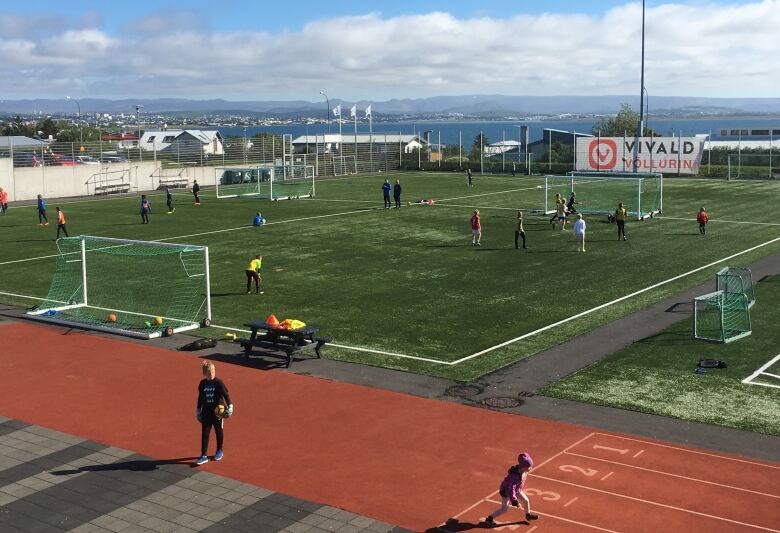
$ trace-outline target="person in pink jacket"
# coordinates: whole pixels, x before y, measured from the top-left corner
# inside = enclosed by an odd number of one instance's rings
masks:
[[[526,515],[526,520],[534,520],[538,519],[538,515],[532,513],[529,499],[523,490],[526,480],[528,474],[533,467],[533,461],[531,457],[528,453],[524,452],[518,456],[518,464],[511,466],[501,484],[499,489],[499,493],[502,499],[501,507],[489,515],[485,520],[485,524],[489,527],[496,527],[495,517],[500,515],[506,512],[510,501],[514,506],[519,508],[519,501],[522,500]]]

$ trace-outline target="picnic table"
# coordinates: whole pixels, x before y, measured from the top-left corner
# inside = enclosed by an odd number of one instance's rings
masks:
[[[264,321],[255,321],[244,324],[251,330],[250,338],[238,340],[240,344],[244,349],[244,356],[248,358],[255,348],[264,348],[276,352],[284,352],[286,360],[286,367],[290,367],[293,361],[293,356],[304,351],[314,349],[317,358],[321,358],[321,348],[332,339],[316,336],[320,328],[313,325],[307,325],[302,328],[292,330],[279,328],[268,324]]]

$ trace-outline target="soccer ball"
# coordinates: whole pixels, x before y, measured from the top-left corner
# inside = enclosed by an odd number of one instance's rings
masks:
[[[163,324],[163,320],[162,317],[158,316],[157,315],[154,319],[154,323],[159,326]]]
[[[117,320],[117,318],[115,314],[114,313],[110,313],[108,316],[108,321],[111,322],[116,322]]]
[[[219,420],[229,417],[229,415],[227,411],[227,407],[223,404],[219,404],[215,407],[214,411],[215,417]]]

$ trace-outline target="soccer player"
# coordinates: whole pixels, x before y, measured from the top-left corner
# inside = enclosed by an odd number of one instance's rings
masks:
[[[699,233],[705,236],[706,232],[706,225],[709,220],[709,216],[704,207],[701,207],[699,212],[697,215],[697,221],[699,224]]]
[[[39,221],[39,226],[44,226],[49,224],[46,214],[46,205],[45,201],[42,196],[43,195],[37,194],[37,206]]]
[[[471,224],[472,232],[472,246],[480,246],[481,236],[481,222],[479,210],[475,210],[470,220]]]
[[[151,205],[149,201],[146,196],[142,194],[140,204],[140,213],[142,221],[142,224],[149,224],[149,219],[148,215],[151,211]]]
[[[262,215],[260,212],[257,212],[253,220],[253,226],[258,227],[263,226],[261,225],[265,224],[266,220]]]
[[[64,232],[65,237],[69,237],[66,227],[66,221],[64,213],[59,207],[56,207],[57,217],[57,239],[61,238],[60,237],[60,231]],[[48,221],[46,223],[48,226]]]
[[[0,214],[5,214],[8,208],[8,193],[1,186],[0,188]]]
[[[170,188],[166,186],[166,201],[168,209],[168,214],[171,214],[175,212],[175,207],[173,207],[173,199],[172,194]]]
[[[201,204],[199,196],[200,187],[196,180],[194,180],[192,191],[195,201],[195,206],[200,207]]]
[[[473,174],[471,169],[469,167],[467,170],[467,187],[473,187]]]
[[[559,207],[562,203],[566,204],[562,197],[560,193],[555,193],[555,206],[556,204],[555,211],[551,219],[550,220],[550,224],[554,227],[557,219],[558,217],[558,213]]]
[[[585,252],[585,238],[586,224],[581,214],[577,213],[577,218],[574,224],[574,233],[578,243],[578,251]]]
[[[260,283],[263,281],[259,274],[262,263],[262,255],[256,255],[254,259],[251,260],[246,269],[247,285],[246,294],[251,294],[252,281],[254,281],[256,288],[256,294],[263,294],[265,292],[260,290]]]
[[[566,204],[561,197],[561,201],[557,203],[555,219],[562,224],[562,231],[565,230],[567,219]],[[553,229],[555,229],[556,222],[553,222]]]
[[[625,228],[625,223],[627,219],[627,211],[624,206],[623,203],[619,203],[614,215],[617,226],[618,234],[618,240],[621,240],[626,241]]]
[[[395,203],[395,209],[400,209],[401,205],[401,198],[402,188],[400,182],[400,180],[396,180],[395,184],[393,188],[393,195]]]
[[[227,388],[223,381],[216,377],[216,371],[214,363],[210,361],[203,361],[202,366],[203,377],[198,386],[198,396],[196,410],[196,417],[202,426],[201,441],[201,455],[196,461],[196,465],[202,465],[209,461],[207,454],[211,428],[215,430],[217,449],[212,459],[219,462],[223,457],[223,445],[224,441],[223,420],[216,415],[215,410],[220,404],[226,405],[225,417],[229,417],[233,412],[233,405]]]
[[[515,248],[519,250],[519,244],[518,239],[522,237],[523,245],[523,249],[527,249],[526,244],[526,237],[525,232],[523,226],[523,215],[522,211],[517,211],[517,224],[515,232]]]
[[[389,209],[391,205],[390,197],[391,185],[386,178],[381,188],[383,193],[384,207],[385,209]]]
[[[533,469],[533,461],[529,453],[523,452],[518,457],[518,463],[510,467],[507,474],[499,487],[499,494],[502,499],[501,507],[489,515],[485,520],[485,524],[490,528],[498,526],[493,519],[507,511],[509,501],[514,506],[519,508],[521,499],[525,510],[525,516],[526,520],[537,520],[539,517],[531,512],[530,500],[523,490],[527,479],[528,473]]]
[[[569,213],[576,213],[576,208],[575,210],[574,206],[577,202],[576,201],[576,192],[572,191],[569,199],[566,205],[566,208]]]

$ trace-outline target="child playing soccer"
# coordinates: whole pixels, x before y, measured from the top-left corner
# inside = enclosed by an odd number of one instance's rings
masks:
[[[706,212],[704,207],[701,207],[699,212],[697,216],[697,221],[699,224],[699,233],[705,236],[706,232],[706,224],[708,223],[709,219],[708,213]]]
[[[149,224],[149,219],[148,215],[151,211],[151,205],[149,201],[146,196],[147,195],[142,195],[140,205],[140,213],[142,221],[142,224]]]
[[[7,212],[8,206],[8,193],[4,189],[0,187],[0,214],[4,214]]]
[[[522,211],[517,211],[517,223],[515,233],[515,248],[519,250],[519,238],[522,238],[523,245],[523,249],[526,249],[526,237],[525,232],[523,226],[523,215]]]
[[[214,363],[205,360],[202,364],[202,372],[204,376],[198,386],[198,396],[196,410],[196,417],[202,426],[201,445],[201,455],[196,461],[196,465],[205,464],[208,460],[207,452],[211,428],[215,430],[217,445],[216,454],[212,457],[216,461],[223,459],[223,443],[224,439],[222,418],[231,416],[233,412],[233,407],[228,390],[223,381],[216,377],[216,371]],[[215,409],[221,404],[226,406],[225,414],[218,418]]]
[[[497,525],[493,518],[506,512],[510,501],[516,507],[520,507],[519,503],[521,499],[525,510],[525,516],[526,520],[534,520],[538,519],[538,515],[532,513],[529,499],[523,490],[528,474],[533,467],[533,461],[531,457],[528,453],[524,452],[518,456],[518,464],[511,466],[499,489],[499,493],[502,499],[501,507],[489,515],[485,520],[485,524],[489,527],[496,527]]]
[[[560,222],[562,226],[561,231],[565,230],[567,219],[567,214],[565,201],[561,197],[561,201],[557,205],[557,209],[556,216],[557,222]],[[553,229],[555,229],[555,221],[553,224]]]
[[[557,219],[560,206],[563,204],[565,205],[565,202],[563,198],[560,193],[555,193],[555,212],[550,220],[550,224],[554,227]]]
[[[467,169],[467,187],[473,187],[473,174],[471,168]]]
[[[192,191],[194,198],[195,202],[195,206],[200,207],[201,204],[199,196],[200,187],[196,180],[195,180],[192,187]]]
[[[577,218],[574,224],[574,233],[578,243],[578,251],[585,252],[585,238],[586,224],[581,214],[577,214]]]
[[[66,221],[64,213],[59,207],[56,207],[57,217],[57,239],[59,239],[61,231],[65,233],[65,237],[69,237],[66,226]],[[45,223],[48,224],[48,222]]]
[[[254,259],[250,261],[250,262],[246,269],[247,285],[246,294],[251,294],[251,288],[254,280],[257,294],[263,294],[264,292],[260,290],[260,285],[262,280],[259,274],[262,263],[262,255],[256,255]]]
[[[475,210],[470,220],[471,224],[472,232],[472,246],[480,246],[481,236],[481,222],[479,210]]]
[[[166,201],[168,209],[168,214],[171,214],[175,212],[175,207],[173,207],[173,199],[172,194],[169,187],[166,187]]]
[[[39,220],[39,226],[44,226],[49,224],[46,213],[46,205],[45,201],[42,196],[43,195],[37,194],[37,208]]]
[[[257,227],[261,226],[265,224],[266,220],[262,215],[260,212],[257,212],[253,220],[253,226]]]

